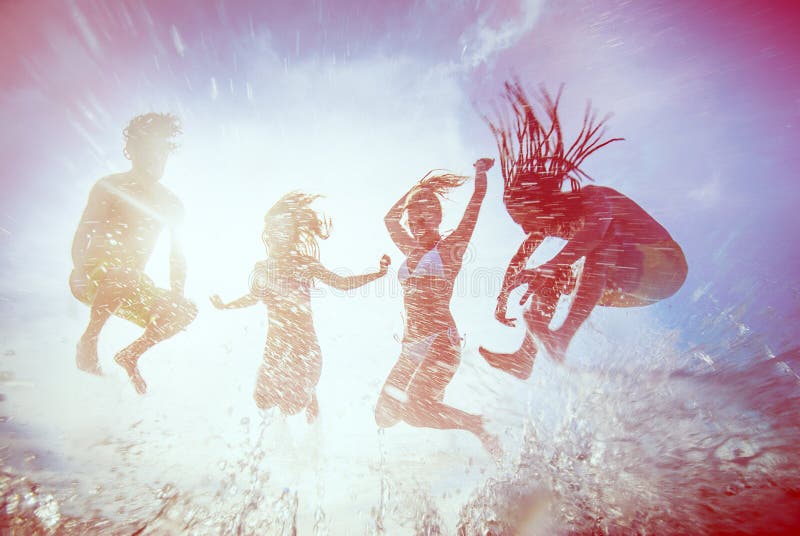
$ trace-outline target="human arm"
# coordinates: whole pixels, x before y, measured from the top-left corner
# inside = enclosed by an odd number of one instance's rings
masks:
[[[578,231],[571,235],[563,249],[549,261],[534,269],[523,270],[516,276],[516,286],[527,285],[527,289],[519,303],[524,304],[532,294],[542,292],[543,285],[549,288],[564,288],[569,287],[573,276],[572,267],[575,262],[602,246],[607,237],[613,218],[611,205],[603,190],[592,187],[588,187],[581,191],[581,213],[578,217],[583,220]]]
[[[254,305],[258,302],[258,297],[251,293],[249,293],[229,303],[225,304],[218,295],[214,295],[209,298],[213,306],[218,309],[235,309],[248,307]]]
[[[406,255],[414,248],[414,241],[412,237],[400,223],[402,218],[406,200],[408,196],[414,188],[413,186],[408,192],[399,198],[397,202],[393,205],[387,213],[384,218],[385,225],[393,241],[402,252]]]
[[[173,292],[183,296],[186,277],[186,262],[183,250],[181,236],[181,230],[183,218],[183,205],[176,201],[174,217],[171,222],[170,229],[170,239],[171,244],[170,251],[170,286]]]
[[[494,160],[489,158],[483,158],[476,161],[474,165],[475,169],[474,190],[473,194],[466,208],[463,216],[457,228],[442,241],[443,246],[453,248],[457,251],[464,251],[466,245],[471,238],[475,228],[481,206],[487,190],[487,177],[486,172],[493,166]]]
[[[604,241],[614,218],[611,204],[603,189],[595,187],[588,187],[581,190],[581,210],[584,222],[581,227],[568,241],[562,250],[552,259],[540,267],[539,271],[549,275],[556,273],[561,269],[571,266],[579,259],[589,254],[600,246]]]
[[[173,292],[183,295],[186,277],[186,262],[179,236],[179,231],[173,228],[171,239],[170,266],[170,285]]]
[[[520,281],[518,276],[522,273],[525,266],[529,258],[544,239],[543,233],[530,233],[525,239],[509,263],[505,274],[500,293],[497,300],[497,304],[495,312],[495,318],[502,323],[509,326],[515,326],[515,319],[506,319],[507,303],[510,292],[515,288],[525,283],[524,281]]]
[[[256,304],[265,295],[265,291],[271,287],[270,281],[273,275],[270,269],[270,265],[268,261],[260,261],[255,264],[249,280],[250,292],[239,298],[226,304],[221,299],[217,294],[210,297],[211,302],[214,307],[218,309],[235,309],[249,307]]]
[[[91,263],[91,259],[86,258],[88,252],[90,248],[93,237],[98,227],[102,225],[107,219],[110,197],[103,185],[102,180],[95,184],[90,192],[86,206],[83,212],[74,236],[72,244],[71,253],[74,268],[81,268]]]
[[[351,290],[367,284],[381,277],[387,273],[391,261],[387,255],[383,255],[379,264],[380,266],[377,272],[360,275],[350,276],[342,276],[326,268],[320,263],[316,261],[310,263],[307,269],[306,274],[321,281],[327,285],[340,290]]]

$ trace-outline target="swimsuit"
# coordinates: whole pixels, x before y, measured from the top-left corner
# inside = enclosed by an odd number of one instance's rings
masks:
[[[454,326],[421,338],[416,340],[404,340],[402,343],[403,348],[401,352],[416,363],[421,363],[425,358],[436,339],[441,335],[446,333],[450,341],[453,346],[460,346],[462,340]]]
[[[442,322],[439,330],[432,333],[428,329],[426,334],[412,339],[408,334],[408,320],[406,323],[406,333],[402,341],[402,348],[400,357],[392,372],[384,385],[382,397],[396,402],[390,403],[403,405],[408,401],[409,391],[413,383],[420,383],[427,386],[425,396],[437,401],[441,402],[446,388],[453,376],[459,364],[461,339],[451,318],[450,322]],[[398,272],[398,278],[407,296],[424,290],[415,288],[414,279],[424,277],[436,279],[449,284],[439,250],[435,247],[422,256],[412,272],[408,269],[408,260],[404,261]],[[449,343],[455,350],[454,352],[433,352],[432,348],[438,337],[446,336]],[[425,323],[424,313],[413,317],[416,322]],[[418,374],[425,376],[417,379]],[[397,377],[398,371],[404,371]]]
[[[648,305],[669,297],[676,293],[684,283],[687,271],[687,264],[681,248],[677,243],[670,239],[644,244],[635,244],[636,249],[641,258],[641,276],[633,289],[616,289],[614,281],[609,282],[611,287],[604,292],[598,304],[602,306],[625,307]]]
[[[114,311],[114,315],[127,320],[143,328],[147,327],[153,317],[155,304],[160,300],[174,300],[172,293],[167,290],[156,287],[152,279],[137,269],[117,265],[109,261],[104,261],[85,274],[78,270],[73,270],[70,279],[70,285],[76,297],[83,303],[91,307],[95,299],[101,285],[107,279],[109,272],[123,271],[137,279],[135,288],[128,297],[122,300],[118,308]]]
[[[407,280],[412,277],[422,277],[426,276],[444,279],[445,277],[444,269],[441,257],[436,246],[424,254],[415,267],[413,273],[409,273],[408,262],[407,258],[402,264],[398,272],[398,278],[403,286],[407,285]]]
[[[415,290],[409,280],[413,278],[424,277],[431,277],[446,280],[445,273],[441,256],[436,246],[425,253],[420,259],[411,273],[408,267],[408,258],[403,263],[398,272],[398,278],[406,292],[411,292]],[[454,326],[412,341],[406,336],[403,340],[403,353],[417,363],[421,363],[424,359],[437,337],[446,333],[454,345],[460,344],[460,338]]]

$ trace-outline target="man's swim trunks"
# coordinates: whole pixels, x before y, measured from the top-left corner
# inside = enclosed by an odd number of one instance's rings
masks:
[[[158,288],[148,276],[135,269],[115,266],[109,263],[102,263],[88,273],[83,273],[79,270],[73,270],[70,279],[70,286],[74,295],[82,302],[89,306],[93,304],[101,284],[111,277],[109,283],[113,284],[115,274],[122,276],[126,279],[130,278],[135,281],[135,287],[129,297],[125,298],[114,313],[118,317],[128,320],[141,327],[147,327],[153,317],[155,304],[164,299],[171,299],[172,294],[169,290]]]

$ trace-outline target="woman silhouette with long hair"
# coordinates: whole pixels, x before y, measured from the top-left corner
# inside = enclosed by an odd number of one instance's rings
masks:
[[[511,217],[528,235],[508,265],[495,313],[496,319],[507,325],[514,325],[514,319],[505,318],[509,293],[518,286],[527,285],[521,306],[533,295],[532,303],[525,311],[526,335],[521,348],[512,354],[500,354],[481,348],[481,353],[491,365],[524,379],[530,375],[539,343],[555,361],[562,361],[572,338],[596,305],[611,307],[629,307],[649,305],[672,296],[682,286],[687,274],[687,264],[681,248],[664,228],[635,202],[612,188],[600,186],[581,186],[584,179],[592,180],[581,168],[585,159],[594,152],[620,138],[604,139],[606,118],[599,121],[588,106],[581,131],[571,145],[564,140],[558,109],[561,91],[553,98],[544,88],[538,96],[538,107],[532,104],[517,81],[505,84],[505,97],[513,118],[510,125],[501,114],[488,124],[497,140],[504,183],[504,203]],[[528,258],[547,236],[563,238],[567,243],[554,258],[536,269],[524,269]],[[569,313],[560,328],[552,331],[549,327],[560,296],[575,292]],[[575,278],[577,260],[584,259],[581,276]],[[562,188],[568,182],[569,190]]]
[[[405,329],[400,357],[390,373],[380,393],[375,412],[376,422],[381,427],[390,427],[401,420],[413,426],[443,429],[461,429],[471,432],[479,438],[486,449],[496,455],[499,451],[497,439],[485,431],[482,417],[465,412],[443,403],[445,389],[452,379],[460,363],[461,343],[450,308],[454,281],[461,268],[464,253],[472,235],[487,186],[486,172],[493,164],[493,159],[480,159],[475,164],[475,189],[461,222],[452,233],[442,237],[439,228],[442,218],[441,196],[464,183],[467,178],[450,174],[428,174],[395,203],[385,217],[385,223],[393,241],[406,257],[397,274],[404,291]],[[408,231],[400,224],[405,213],[408,221]]]
[[[265,215],[262,237],[267,253],[267,259],[256,264],[250,279],[250,291],[242,297],[226,304],[216,295],[211,297],[212,304],[219,309],[245,308],[261,301],[268,307],[268,334],[262,363],[259,369],[254,395],[257,406],[262,409],[278,407],[284,415],[293,415],[305,409],[309,423],[318,415],[318,404],[315,391],[321,374],[322,358],[313,321],[310,296],[310,292],[315,280],[341,290],[355,289],[386,275],[390,260],[385,254],[381,259],[378,272],[348,277],[340,276],[324,267],[319,260],[318,239],[327,239],[329,223],[309,206],[318,196],[293,191],[280,199]]]

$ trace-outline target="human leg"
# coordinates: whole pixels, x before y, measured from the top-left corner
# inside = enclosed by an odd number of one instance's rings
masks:
[[[311,400],[306,409],[306,419],[309,424],[311,424],[316,421],[319,413],[319,409],[318,402],[315,390],[311,393]]]
[[[386,428],[396,425],[401,419],[402,407],[408,398],[406,391],[408,384],[418,365],[408,354],[406,343],[397,362],[389,374],[381,390],[375,409],[375,420],[377,425],[382,428]]]
[[[580,279],[576,284],[577,288],[571,307],[561,327],[554,331],[549,328],[549,324],[555,311],[555,307],[560,296],[560,291],[555,292],[555,296],[548,299],[552,301],[552,307],[547,308],[548,314],[532,314],[530,320],[526,312],[526,319],[533,334],[546,350],[551,358],[559,362],[563,361],[569,345],[576,332],[584,322],[597,304],[606,289],[606,283],[609,270],[613,264],[614,250],[590,254],[586,257]]]
[[[671,240],[663,240],[654,243],[629,245],[610,274],[607,289],[600,300],[599,305],[614,307],[624,307],[643,306],[656,303],[673,295],[681,288],[688,274],[688,266],[682,250],[678,244]]]
[[[77,299],[90,306],[90,320],[77,345],[76,352],[76,364],[79,369],[95,374],[101,374],[97,353],[97,343],[100,332],[111,315],[115,313],[122,303],[136,292],[137,277],[135,273],[129,270],[121,269],[106,270],[105,267],[100,267],[90,274],[86,274],[78,270],[74,270],[70,277],[70,285],[72,293]]]
[[[196,316],[197,310],[194,304],[182,296],[154,287],[147,281],[140,281],[138,289],[140,293],[136,302],[129,302],[125,313],[150,318],[143,334],[125,348],[116,354],[115,361],[125,369],[139,394],[143,394],[146,390],[146,384],[137,367],[138,361],[142,354],[156,344],[171,337],[191,323]]]
[[[482,416],[469,413],[443,403],[444,391],[451,381],[460,363],[460,348],[452,333],[444,332],[437,336],[430,346],[422,362],[409,381],[407,390],[408,400],[403,406],[403,420],[412,426],[442,429],[459,429],[473,433],[493,456],[499,455],[499,441],[485,430]]]
[[[537,348],[530,332],[526,329],[525,336],[521,346],[517,351],[510,353],[499,353],[490,351],[483,347],[479,347],[479,352],[492,367],[502,370],[520,379],[524,380],[530,377],[537,352]]]

